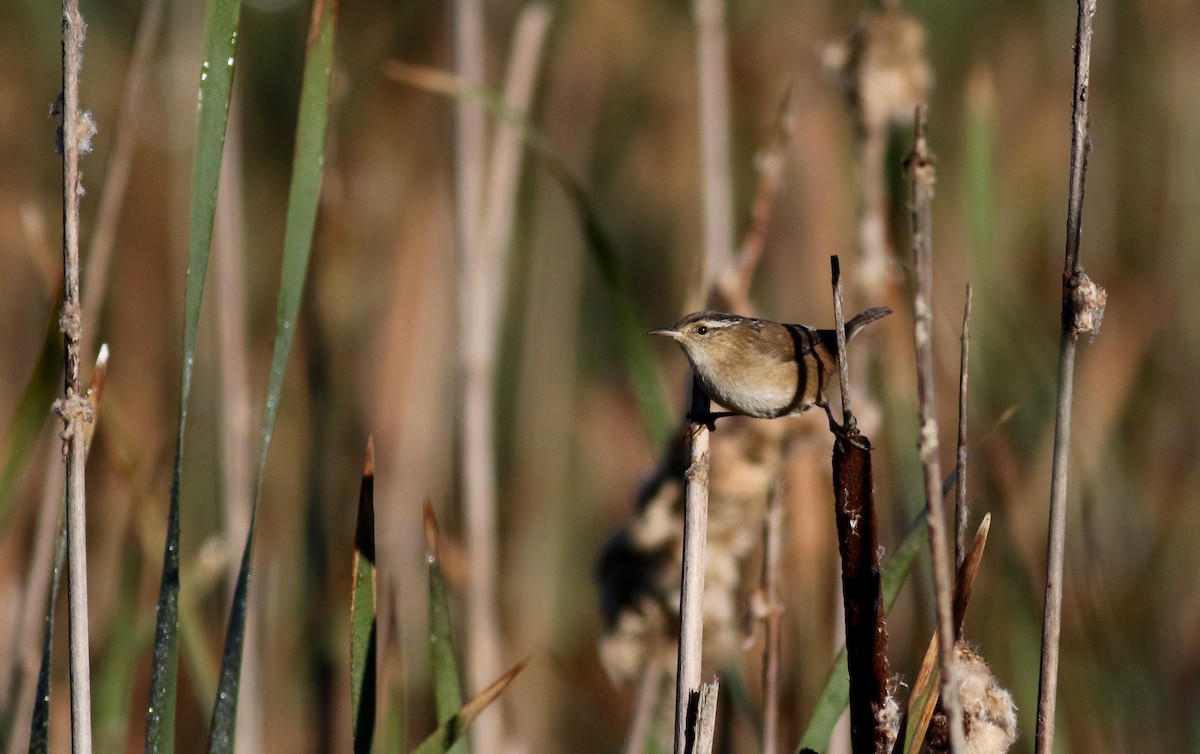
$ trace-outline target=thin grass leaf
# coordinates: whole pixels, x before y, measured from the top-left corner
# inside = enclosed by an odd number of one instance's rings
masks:
[[[461,689],[454,649],[448,597],[438,554],[438,532],[437,523],[430,502],[426,500],[424,506],[424,525],[429,571],[429,629],[432,672],[434,681],[436,716],[439,721],[448,724],[463,706]],[[452,747],[454,752],[465,752],[465,741],[461,741]]]
[[[835,726],[849,700],[849,681],[846,651],[844,647],[836,657],[832,668],[816,704],[810,721],[797,747],[796,752],[806,748],[823,752],[828,746]],[[924,547],[927,523],[923,512],[915,521],[899,546],[891,556],[883,570],[881,581],[885,613],[889,612],[894,604],[905,579],[917,557]]]
[[[186,423],[194,365],[200,310],[211,244],[220,171],[233,77],[241,0],[207,0],[203,47],[204,51],[199,87],[197,141],[194,155],[191,212],[185,292],[184,335],[180,403],[161,584],[159,596],[146,723],[145,752],[173,752],[178,664],[178,601],[179,591],[180,485]]]
[[[325,143],[328,125],[329,88],[333,64],[333,46],[339,0],[315,0],[313,7],[300,101],[292,179],[289,193],[280,286],[276,318],[276,331],[261,435],[262,444],[248,529],[227,627],[218,690],[214,704],[209,741],[209,752],[229,752],[233,749],[248,605],[250,569],[257,512],[261,499],[265,469],[282,390],[283,380],[296,326],[310,255],[323,173]]]
[[[499,94],[486,87],[471,84],[450,73],[392,61],[385,68],[385,74],[394,80],[422,89],[477,102],[495,118],[513,127],[519,134],[525,146],[534,152],[566,193],[578,213],[587,247],[598,267],[618,325],[618,333],[646,435],[653,448],[663,446],[677,423],[666,394],[646,333],[646,325],[638,311],[629,281],[614,244],[603,228],[590,193],[547,137],[534,127],[524,115],[507,107]]]
[[[940,694],[941,668],[935,635],[931,640],[910,695],[906,718],[905,743],[904,754],[918,754],[922,746]],[[990,530],[991,513],[985,515],[978,529],[972,546],[959,570],[955,586],[953,615],[956,632],[961,633],[962,623]]]
[[[527,658],[506,672],[496,681],[477,695],[437,729],[414,750],[411,754],[444,754],[456,743],[462,740],[469,726],[508,686],[533,658]]]
[[[49,736],[51,667],[55,608],[66,556],[65,498],[59,517],[60,522],[56,545],[47,616],[43,635],[42,652],[30,731],[29,750],[30,754],[49,754]]]
[[[94,738],[96,751],[121,752],[126,751],[129,731],[129,714],[131,698],[135,684],[133,677],[139,661],[148,646],[150,637],[149,623],[140,619],[138,614],[143,609],[139,599],[141,568],[134,565],[138,558],[127,552],[121,564],[120,585],[113,625],[121,628],[111,632],[110,640],[95,676],[94,694]]]
[[[353,735],[353,749],[356,754],[364,754],[372,750],[376,713],[377,603],[375,556],[375,533],[373,491],[374,483],[374,456],[373,437],[368,442],[362,477],[357,518],[353,564],[354,579],[351,608],[351,695]]]
[[[55,398],[62,372],[63,342],[57,315],[50,316],[45,332],[45,337],[34,369],[17,405],[9,426],[0,473],[0,527],[2,527],[10,508],[15,490],[40,432],[48,420],[46,408]],[[52,312],[61,311],[62,303],[59,299]]]

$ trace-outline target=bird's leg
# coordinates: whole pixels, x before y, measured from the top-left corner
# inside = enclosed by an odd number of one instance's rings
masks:
[[[720,412],[712,412],[710,411],[702,413],[689,410],[685,417],[690,421],[705,424],[711,432],[716,430],[715,424],[717,419],[732,416],[739,415],[735,412],[726,411]]]
[[[870,448],[857,428],[854,416],[850,415],[844,425],[836,421],[827,401],[822,401],[817,404],[826,412],[830,430],[838,439],[849,443],[864,450],[869,450]]]

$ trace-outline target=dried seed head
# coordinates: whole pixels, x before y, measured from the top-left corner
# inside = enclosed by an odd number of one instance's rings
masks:
[[[823,66],[838,80],[860,127],[865,132],[874,132],[892,123],[906,123],[911,121],[915,108],[927,101],[932,82],[932,73],[925,54],[925,30],[919,21],[898,11],[868,12],[845,40],[828,45],[822,53]]]
[[[956,645],[956,658],[960,675],[959,684],[967,743],[965,754],[1003,754],[1012,746],[1017,736],[1016,708],[1010,693],[998,684],[986,662],[967,642],[960,640]],[[945,712],[940,705],[930,723],[926,746],[930,752],[949,752],[949,743]]]
[[[1107,293],[1105,289],[1091,280],[1085,271],[1081,270],[1070,279],[1070,286],[1072,314],[1072,326],[1076,335],[1087,334],[1093,339],[1099,334],[1107,302]]]

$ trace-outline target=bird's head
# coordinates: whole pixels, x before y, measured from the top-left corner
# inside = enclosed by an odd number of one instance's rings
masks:
[[[741,316],[717,312],[705,311],[689,314],[671,327],[652,330],[650,334],[669,337],[678,342],[694,365],[699,366],[726,360],[736,355],[746,342],[748,335],[747,328],[752,328],[753,321]]]

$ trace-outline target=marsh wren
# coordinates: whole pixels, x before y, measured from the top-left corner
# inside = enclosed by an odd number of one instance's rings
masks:
[[[834,329],[816,329],[802,325],[781,323],[718,312],[704,311],[689,314],[672,327],[653,330],[649,334],[667,336],[678,342],[684,351],[697,379],[707,396],[731,411],[704,417],[709,424],[719,416],[738,414],[759,418],[770,418],[798,414],[815,405],[826,407],[828,383],[837,370],[837,337]],[[891,313],[888,307],[876,307],[862,312],[845,323],[846,342],[867,325]]]

